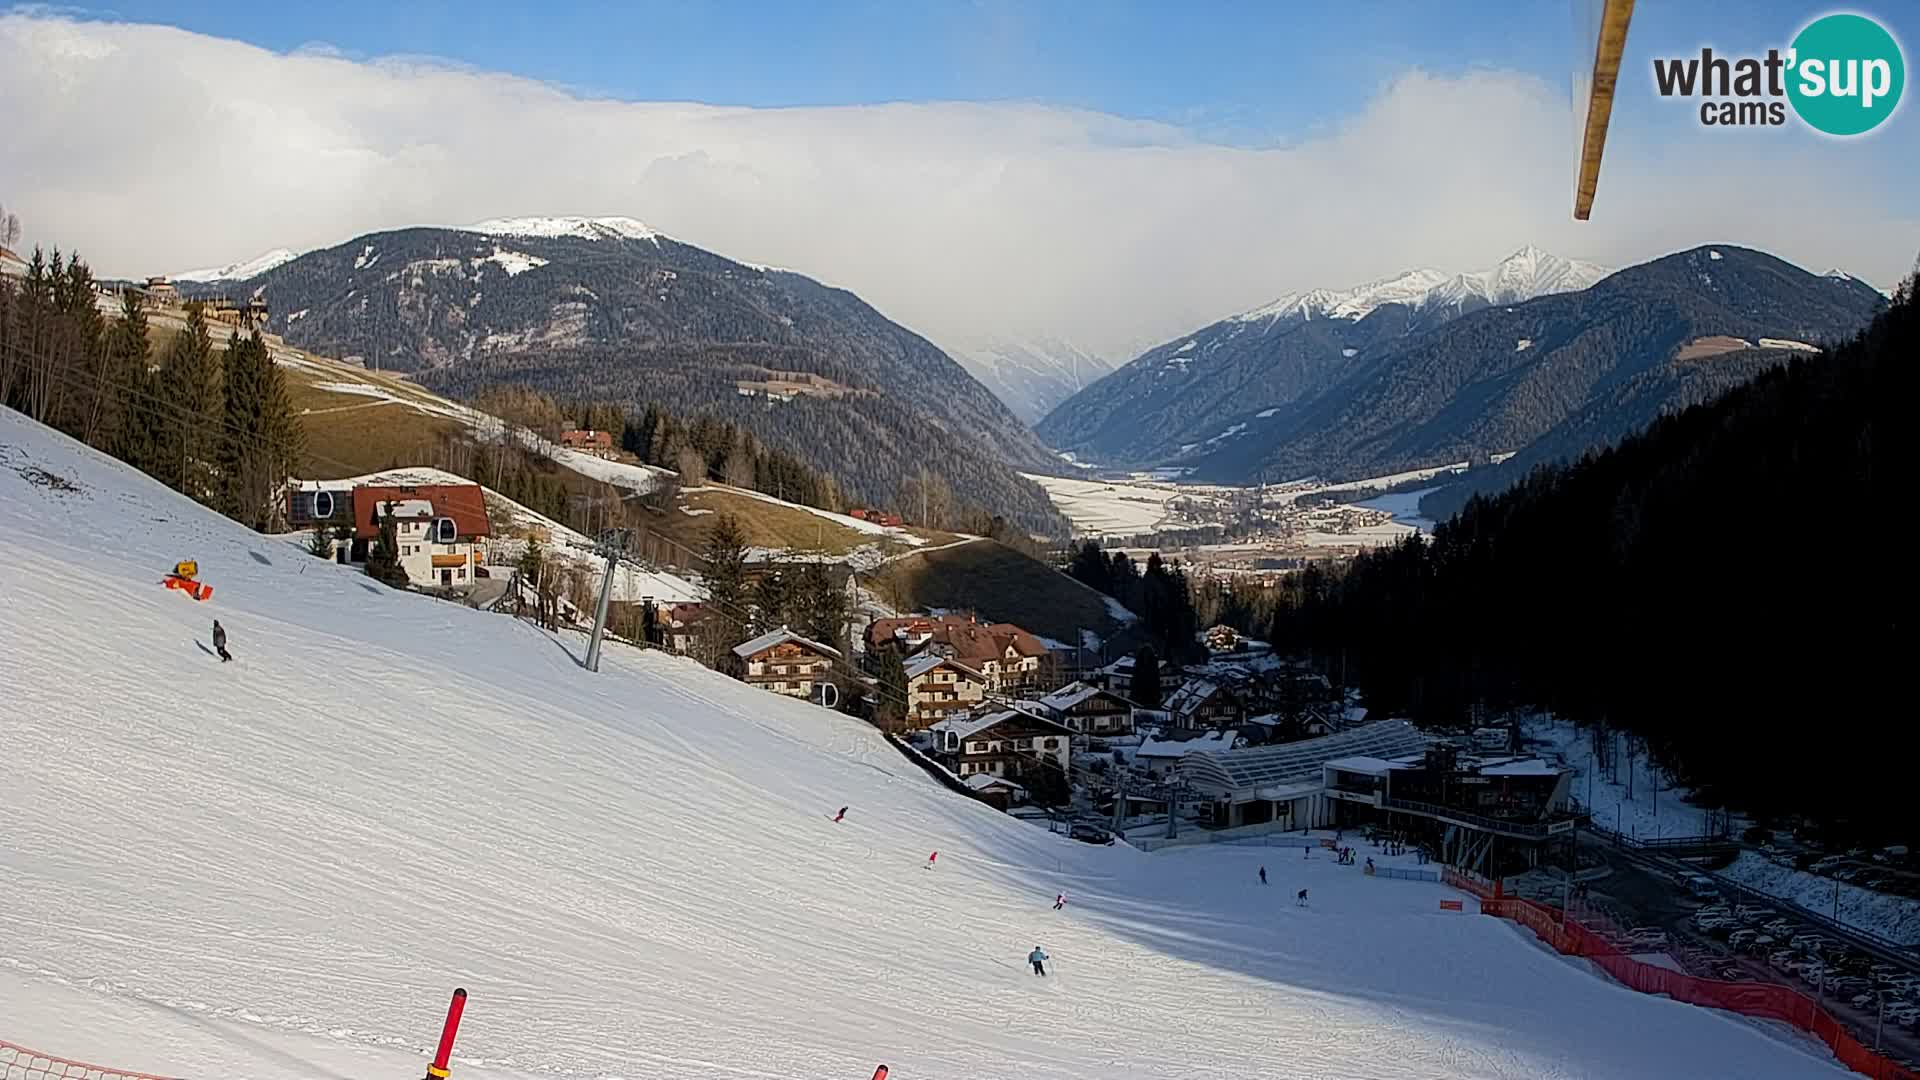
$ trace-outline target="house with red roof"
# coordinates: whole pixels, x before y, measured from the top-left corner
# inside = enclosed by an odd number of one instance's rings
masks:
[[[357,485],[353,490],[353,528],[356,554],[378,537],[382,517],[390,514],[395,519],[398,562],[416,587],[463,590],[472,586],[485,559],[485,543],[491,532],[482,489],[478,484],[456,485]]]

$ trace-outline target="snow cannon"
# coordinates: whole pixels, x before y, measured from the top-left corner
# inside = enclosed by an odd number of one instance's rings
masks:
[[[196,560],[182,560],[175,565],[171,572],[164,577],[162,583],[167,588],[183,591],[197,601],[204,601],[210,598],[213,593],[213,587],[197,580],[198,567]]]

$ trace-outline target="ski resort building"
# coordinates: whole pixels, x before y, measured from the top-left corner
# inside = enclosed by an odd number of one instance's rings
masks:
[[[1192,677],[1167,696],[1162,705],[1170,712],[1177,727],[1196,730],[1238,727],[1245,715],[1241,701],[1233,691],[1213,680]]]
[[[978,774],[1018,781],[1030,787],[1037,770],[1054,769],[1063,777],[1069,768],[1071,731],[1061,723],[1018,709],[1005,709],[974,716],[948,718],[932,725],[935,753],[963,781]]]
[[[561,432],[561,443],[563,447],[605,459],[611,459],[615,457],[611,432],[602,430],[580,429],[570,425]]]
[[[743,664],[743,680],[751,685],[785,696],[806,699],[813,697],[818,686],[829,681],[833,666],[843,658],[838,650],[808,639],[783,627],[736,646],[733,651]]]
[[[1081,682],[1076,682],[1037,699],[1035,703],[1045,709],[1053,718],[1077,733],[1103,737],[1127,735],[1134,731],[1134,704],[1117,693]]]
[[[1276,829],[1382,827],[1432,851],[1444,862],[1489,875],[1530,867],[1569,850],[1582,812],[1570,796],[1570,771],[1540,759],[1507,755],[1475,758],[1438,745],[1403,720],[1386,720],[1315,738],[1275,746],[1187,753],[1179,759],[1178,773],[1202,799],[1201,820],[1219,829],[1269,825]]]
[[[985,624],[968,615],[944,615],[940,616],[913,616],[876,619],[867,627],[865,641],[869,654],[892,648],[907,657],[923,654],[943,656],[956,660],[984,676],[989,691],[999,693],[1039,687],[1043,661],[1049,654],[1046,644],[1025,629],[1009,623]]]
[[[1358,755],[1389,756],[1420,754],[1428,744],[1428,738],[1404,720],[1387,720],[1327,736],[1271,746],[1236,749],[1203,750],[1183,755],[1178,772],[1204,801],[1200,807],[1202,821],[1223,829],[1270,823],[1275,829],[1331,828],[1334,816],[1327,795],[1327,762]]]
[[[905,662],[908,704],[907,720],[909,728],[924,729],[953,714],[975,708],[983,702],[987,691],[987,679],[982,673],[952,658],[936,655],[921,655]]]
[[[390,513],[395,518],[399,565],[406,571],[410,583],[418,587],[463,590],[471,587],[485,561],[485,543],[491,532],[482,489],[477,484],[449,485],[361,485],[353,488],[354,555],[364,559],[366,547],[378,537],[382,517]]]
[[[1431,848],[1444,862],[1491,876],[1525,870],[1557,856],[1570,858],[1575,832],[1585,813],[1571,797],[1571,770],[1536,758],[1510,755],[1472,756],[1443,745],[1419,753],[1386,758],[1361,754],[1334,759],[1325,764],[1323,786],[1332,827],[1384,826]]]
[[[1240,736],[1234,731],[1216,730],[1199,733],[1185,733],[1177,737],[1145,738],[1132,755],[1135,763],[1153,777],[1164,778],[1177,771],[1181,761],[1191,754],[1202,751],[1222,751],[1231,750],[1240,744]]]

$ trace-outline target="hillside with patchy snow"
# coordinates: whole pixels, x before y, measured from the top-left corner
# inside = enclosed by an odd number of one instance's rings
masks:
[[[1500,920],[1437,911],[1440,886],[1371,878],[1323,859],[1279,867],[1275,889],[1255,884],[1260,848],[1158,854],[1077,844],[946,792],[859,721],[755,690],[675,658],[610,646],[597,675],[580,668],[581,640],[380,585],[255,534],[14,413],[0,411],[0,691],[7,784],[0,797],[0,1039],[166,1075],[274,1080],[397,1075],[421,1069],[452,985],[472,993],[453,1065],[470,1080],[868,1077],[884,1061],[898,1080],[1232,1077],[1571,1078],[1843,1076],[1822,1052],[1711,1012],[1625,991],[1554,955]],[[199,604],[157,582],[179,558],[196,558],[214,597]],[[205,643],[212,619],[226,627],[235,663],[220,664]],[[1044,981],[1020,963],[1037,942],[1054,958]]]

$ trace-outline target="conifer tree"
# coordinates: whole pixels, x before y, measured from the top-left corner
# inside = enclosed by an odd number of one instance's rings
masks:
[[[397,524],[393,514],[393,504],[389,502],[374,511],[377,521],[376,537],[369,544],[365,568],[366,574],[393,588],[405,588],[409,583],[408,575],[400,562]]]
[[[1158,657],[1151,646],[1143,646],[1134,655],[1134,671],[1130,687],[1130,698],[1140,705],[1152,708],[1160,707],[1163,697],[1162,683]]]
[[[161,374],[162,417],[158,430],[160,437],[161,479],[194,499],[211,504],[216,494],[210,481],[221,418],[222,375],[220,361],[215,357],[203,307],[197,303],[187,304],[187,326],[176,334],[169,346]]]
[[[225,356],[222,419],[215,456],[219,482],[219,497],[215,505],[222,513],[252,527],[259,527],[270,467],[262,403],[264,350],[257,336],[244,339],[234,332],[229,337]]]
[[[879,651],[877,678],[877,697],[875,705],[875,718],[883,729],[896,732],[904,719],[908,688],[903,659],[897,649],[887,648]]]
[[[106,419],[111,453],[152,475],[158,469],[156,431],[158,416],[151,397],[157,390],[149,371],[151,351],[148,318],[139,296],[132,288],[122,291],[121,313],[111,333],[111,354],[114,362],[113,385],[115,393],[110,415]]]
[[[737,519],[731,513],[718,516],[708,537],[705,552],[705,579],[710,603],[724,619],[739,620],[744,612],[745,594],[746,538]]]

